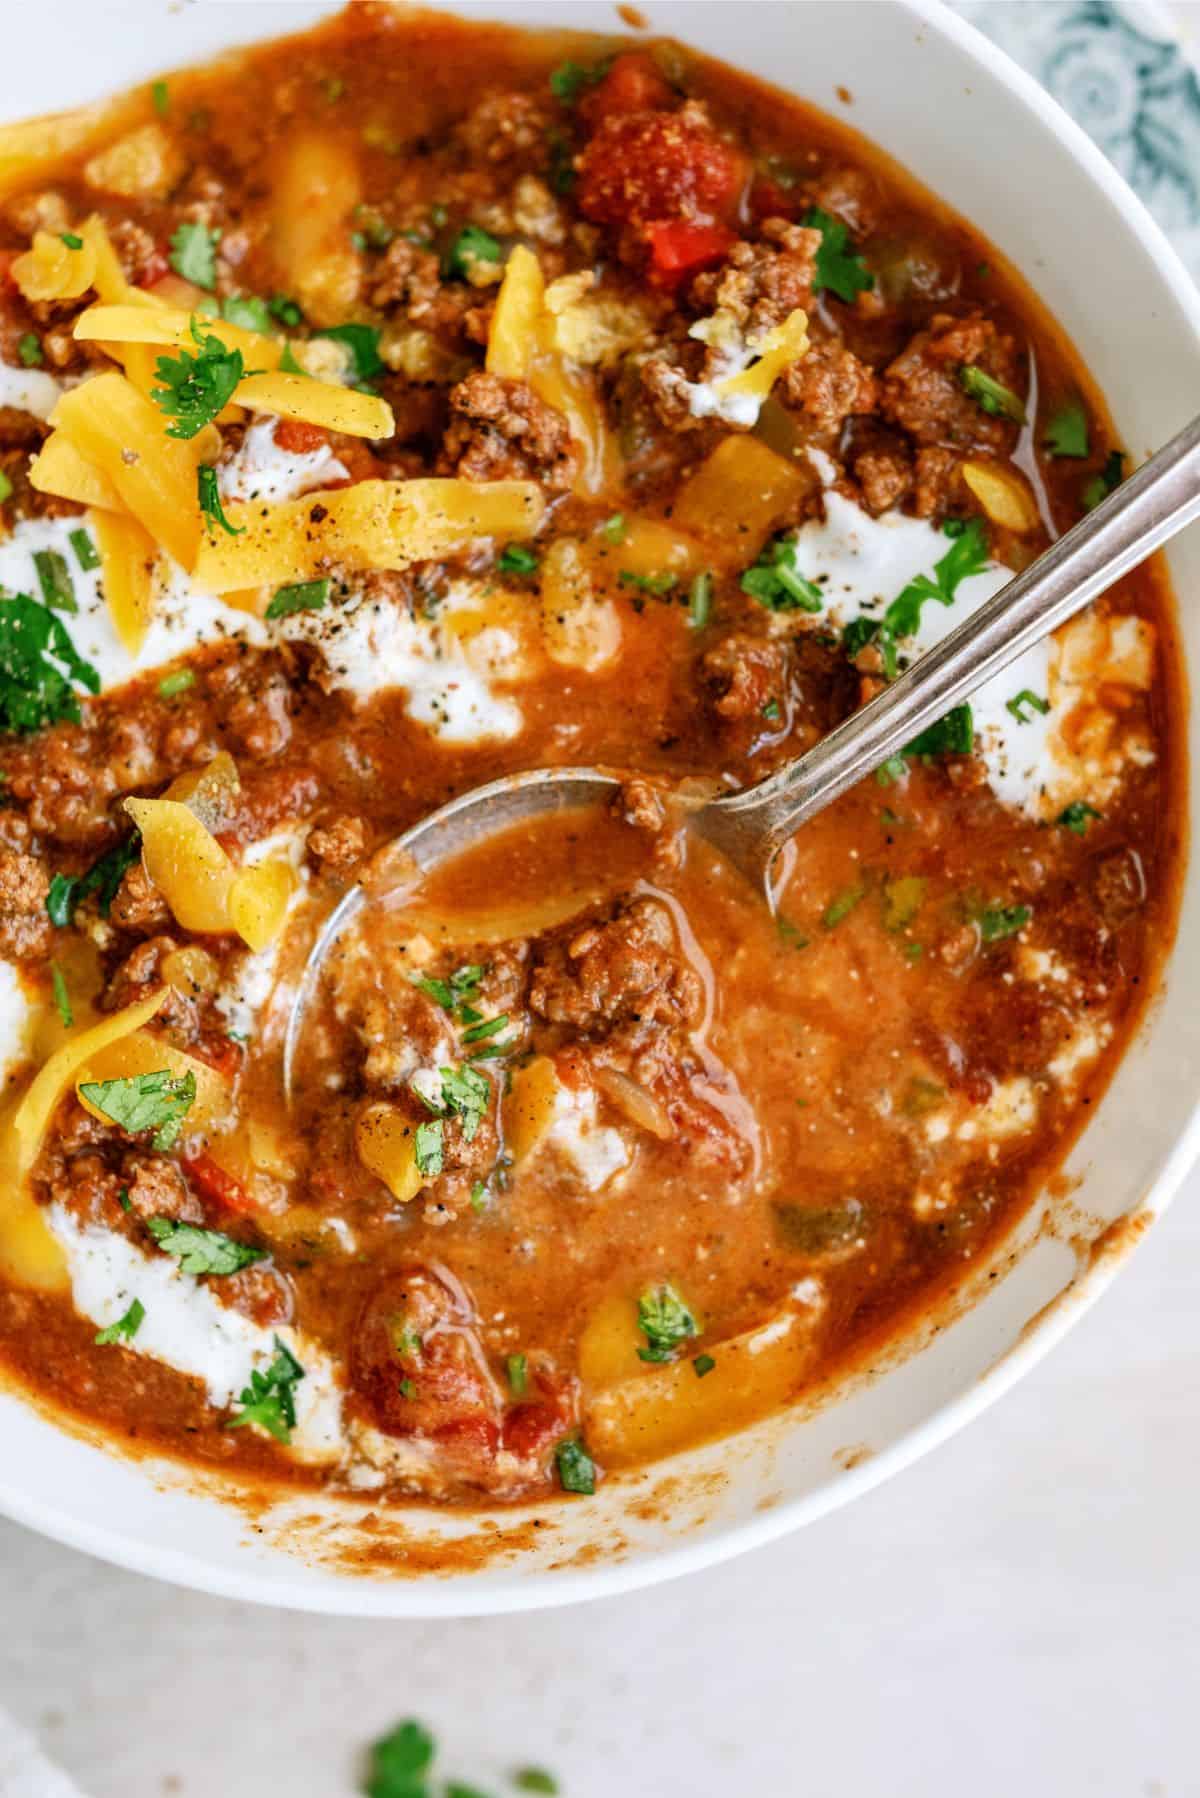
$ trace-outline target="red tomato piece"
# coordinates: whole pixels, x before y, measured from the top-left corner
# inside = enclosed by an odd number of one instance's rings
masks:
[[[276,446],[286,453],[297,454],[310,453],[328,444],[328,432],[323,428],[300,420],[280,419],[275,426],[274,439]]]
[[[656,286],[671,289],[698,272],[721,261],[737,239],[727,226],[719,224],[697,224],[678,219],[649,226],[650,262],[650,279]]]
[[[553,1449],[578,1423],[578,1392],[574,1382],[561,1379],[539,1370],[532,1376],[537,1395],[524,1400],[511,1407],[505,1417],[502,1438],[503,1448],[521,1460],[547,1460]]]
[[[675,97],[670,85],[649,55],[641,52],[630,52],[617,56],[603,79],[581,100],[578,111],[593,130],[606,118],[617,115],[665,108],[671,105]]]
[[[747,168],[745,156],[717,135],[704,120],[685,113],[640,112],[607,117],[584,151],[580,166],[578,198],[581,211],[595,222],[640,230],[652,223],[669,220],[710,221],[731,215],[744,184]]]
[[[465,1290],[451,1277],[418,1265],[385,1277],[367,1296],[354,1326],[349,1357],[351,1380],[382,1432],[399,1437],[418,1434],[437,1438],[465,1459],[491,1458],[499,1437],[500,1397],[479,1343],[475,1313]]]
[[[251,1213],[254,1209],[253,1201],[243,1184],[233,1175],[223,1168],[205,1151],[193,1156],[182,1156],[179,1163],[190,1184],[202,1198],[227,1211],[243,1215]]]

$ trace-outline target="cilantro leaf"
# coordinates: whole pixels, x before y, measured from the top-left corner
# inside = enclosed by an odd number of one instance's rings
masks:
[[[951,753],[966,754],[971,752],[974,742],[973,716],[969,704],[961,704],[927,728],[904,746],[903,755],[908,756],[932,756]]]
[[[183,221],[170,238],[169,262],[176,275],[211,292],[216,286],[216,270],[215,251],[221,232],[196,221]]]
[[[328,601],[331,584],[330,578],[324,578],[280,587],[269,602],[264,615],[268,619],[275,619],[301,611],[322,609]]]
[[[849,232],[846,224],[819,208],[811,208],[802,221],[805,226],[819,230],[823,237],[815,259],[815,271],[812,287],[813,292],[830,291],[845,302],[852,304],[858,293],[871,290],[875,284],[875,277],[864,267],[861,257],[849,248]]]
[[[64,625],[56,614],[27,595],[21,594],[0,601],[0,730],[27,733],[64,720],[78,723],[82,714],[72,682],[94,694],[100,691],[100,678],[97,670],[79,656]]]
[[[523,1354],[512,1354],[506,1358],[506,1373],[510,1391],[515,1398],[521,1398],[526,1394],[528,1386],[527,1356]]]
[[[57,962],[51,961],[50,968],[54,1001],[61,1020],[65,1028],[70,1029],[74,1022],[74,1014],[65,977]]]
[[[71,925],[76,907],[92,892],[97,892],[100,915],[106,918],[124,875],[140,855],[140,833],[136,832],[107,852],[81,876],[55,875],[52,880],[46,903],[51,922],[62,929]]]
[[[342,344],[349,352],[355,381],[360,383],[372,380],[376,375],[386,372],[386,366],[379,354],[380,331],[377,327],[360,323],[350,323],[314,331],[313,337],[326,339]]]
[[[182,1272],[193,1275],[228,1275],[265,1258],[265,1250],[241,1242],[223,1233],[160,1216],[147,1219],[147,1227],[160,1249],[178,1259]]]
[[[19,340],[17,347],[19,358],[23,366],[30,367],[40,366],[45,359],[40,340],[34,332],[25,333]]]
[[[990,944],[1016,934],[1027,924],[1032,914],[1029,906],[1021,905],[1006,907],[997,905],[981,908],[976,917],[983,943]]]
[[[214,335],[201,331],[194,316],[191,321],[191,333],[199,351],[198,356],[182,350],[177,357],[158,357],[155,367],[156,379],[163,384],[153,389],[151,396],[163,411],[176,421],[167,427],[167,435],[188,441],[218,415],[231,398],[245,370],[241,350],[230,350]]]
[[[678,576],[672,573],[645,574],[627,570],[621,570],[618,577],[619,583],[656,596],[662,596],[670,592],[678,583]]]
[[[275,294],[267,302],[267,309],[271,315],[287,328],[298,328],[303,322],[303,313],[296,301],[288,296],[281,294]]]
[[[167,1069],[143,1074],[81,1084],[78,1092],[108,1119],[130,1134],[154,1130],[153,1147],[161,1151],[171,1148],[179,1136],[183,1121],[196,1097],[196,1076],[190,1072],[181,1078],[174,1078]]]
[[[450,1112],[459,1118],[464,1140],[468,1142],[473,1140],[489,1104],[491,1096],[491,1087],[487,1078],[468,1064],[458,1068],[440,1068],[444,1103]]]
[[[639,1358],[649,1363],[664,1363],[675,1359],[677,1350],[684,1341],[699,1334],[697,1322],[682,1297],[672,1285],[664,1283],[643,1293],[638,1302],[638,1327],[647,1339],[648,1347],[638,1349]]]
[[[250,1424],[256,1424],[285,1446],[289,1444],[296,1421],[294,1389],[306,1372],[277,1334],[274,1338],[276,1354],[265,1373],[252,1370],[250,1383],[239,1395],[240,1410],[224,1427],[235,1428]]]
[[[233,295],[221,300],[221,315],[227,321],[247,330],[264,335],[271,333],[271,314],[267,302],[255,295]]]
[[[427,1798],[428,1791],[426,1777],[432,1767],[435,1749],[433,1738],[425,1728],[414,1720],[407,1720],[374,1743],[370,1750],[368,1773],[363,1789],[366,1798]]]
[[[714,1370],[716,1366],[715,1358],[708,1354],[701,1354],[693,1359],[692,1364],[697,1377],[702,1378]]]
[[[1055,820],[1058,825],[1080,836],[1086,835],[1092,820],[1098,820],[1103,816],[1100,811],[1086,802],[1076,801],[1068,805]]]
[[[1053,457],[1086,458],[1090,452],[1088,416],[1082,401],[1077,398],[1066,403],[1048,420],[1042,441],[1047,452]]]
[[[963,364],[959,370],[959,380],[964,391],[977,402],[983,411],[991,416],[1001,416],[1022,425],[1027,422],[1024,404],[1015,393],[974,364]]]
[[[708,624],[712,612],[713,578],[711,572],[703,571],[694,576],[689,589],[688,606],[690,627],[697,630],[702,629]]]
[[[568,106],[573,105],[582,91],[599,83],[607,72],[611,62],[609,57],[590,67],[568,59],[554,69],[549,76],[549,87],[554,96]]]
[[[539,559],[533,551],[523,545],[510,543],[498,556],[496,565],[499,572],[525,576],[530,576],[536,573],[539,565]]]
[[[197,474],[199,507],[208,521],[210,530],[214,524],[230,535],[242,534],[245,528],[232,526],[225,515],[219,489],[216,468],[204,463],[198,465]]]
[[[833,929],[851,913],[866,896],[866,886],[859,884],[846,889],[834,897],[822,915],[822,926],[827,930]]]
[[[1107,456],[1103,470],[1091,478],[1083,488],[1082,502],[1086,510],[1095,509],[1124,479],[1125,452],[1114,450]]]
[[[503,254],[498,240],[479,226],[468,224],[459,233],[451,247],[446,262],[446,275],[470,280],[472,269],[479,263],[499,263]]]
[[[414,1152],[417,1169],[427,1179],[435,1178],[442,1173],[444,1165],[444,1121],[440,1118],[425,1121],[417,1127],[414,1139]]]
[[[140,1300],[134,1298],[125,1313],[111,1324],[97,1332],[94,1338],[95,1345],[108,1345],[131,1341],[136,1334],[145,1316],[145,1309]]]
[[[1050,710],[1049,702],[1027,688],[1022,690],[1006,702],[1006,709],[1021,725],[1030,722],[1032,711],[1045,716]]]
[[[68,537],[80,569],[86,572],[93,570],[100,566],[100,556],[90,535],[86,529],[80,527],[69,531]]]
[[[767,544],[754,564],[743,573],[740,582],[741,589],[770,611],[800,610],[811,613],[819,613],[824,605],[820,588],[798,572],[797,565],[797,545],[793,539],[781,535]]]
[[[55,550],[39,550],[34,552],[33,559],[44,604],[52,609],[72,613],[79,611],[72,577],[64,555]]]
[[[582,1495],[593,1495],[595,1490],[596,1470],[594,1462],[579,1438],[569,1438],[558,1444],[554,1453],[561,1487],[566,1492]]]
[[[948,607],[955,602],[958,589],[964,580],[982,572],[990,561],[990,551],[986,529],[980,519],[972,518],[955,535],[948,550],[935,565],[932,577],[919,574],[884,611],[881,629],[894,640],[915,635],[919,629],[923,604],[930,599]]]

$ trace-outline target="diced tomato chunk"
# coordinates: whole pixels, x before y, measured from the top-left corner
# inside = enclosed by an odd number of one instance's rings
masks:
[[[310,453],[328,444],[328,432],[323,428],[300,420],[280,419],[275,426],[274,440],[277,447],[286,453],[295,454]]]
[[[717,135],[704,119],[685,113],[640,112],[606,118],[581,157],[578,196],[581,211],[595,222],[640,230],[651,224],[670,220],[711,221],[731,216],[746,179],[747,163],[743,154]]]
[[[254,1211],[253,1201],[242,1182],[222,1167],[206,1151],[193,1156],[182,1156],[180,1164],[189,1182],[201,1197],[227,1211],[244,1215]]]
[[[479,1342],[475,1316],[466,1292],[456,1283],[419,1265],[387,1276],[369,1293],[356,1321],[350,1346],[351,1381],[380,1429],[391,1436],[430,1435],[466,1460],[492,1457],[499,1437],[500,1402]]]
[[[616,57],[603,79],[581,100],[578,111],[593,130],[606,118],[620,114],[666,108],[675,98],[673,90],[650,56],[643,52],[628,52]]]
[[[505,1417],[502,1438],[503,1448],[521,1460],[539,1460],[548,1457],[551,1451],[578,1423],[578,1391],[575,1383],[540,1371],[534,1374],[535,1395],[511,1407]]]
[[[769,176],[761,175],[755,177],[749,192],[748,203],[751,212],[756,219],[775,217],[795,217],[803,202],[799,188],[786,188]]]
[[[650,248],[650,278],[655,286],[672,289],[694,274],[721,261],[737,239],[727,226],[719,224],[696,224],[681,220],[652,225],[648,232]]]

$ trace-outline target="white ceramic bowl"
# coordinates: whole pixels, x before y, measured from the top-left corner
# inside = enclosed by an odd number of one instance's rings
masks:
[[[1046,1202],[1019,1228],[998,1281],[981,1277],[955,1317],[815,1414],[775,1418],[733,1440],[686,1454],[646,1473],[608,1482],[596,1498],[475,1519],[421,1512],[376,1525],[357,1507],[303,1497],[254,1522],[175,1470],[127,1462],[57,1428],[14,1397],[0,1395],[0,1510],[42,1532],[131,1568],[234,1597],[330,1612],[399,1616],[461,1615],[545,1606],[649,1583],[723,1558],[800,1526],[892,1474],[982,1411],[1041,1356],[1102,1289],[1145,1220],[1170,1201],[1199,1144],[1200,1010],[1187,990],[1196,973],[1200,880],[1188,878],[1172,975],[1068,1168],[1080,1181],[1068,1204]],[[705,5],[639,0],[653,30],[673,33],[845,117],[977,225],[1026,273],[1091,365],[1130,452],[1143,456],[1185,423],[1200,387],[1200,297],[1156,226],[1087,138],[1025,74],[934,0],[709,0]],[[310,24],[329,7],[223,0],[181,8],[172,0],[43,0],[12,15],[0,77],[0,118],[69,106],[218,50]],[[521,22],[617,29],[614,7],[603,0],[486,0],[454,9]],[[1178,593],[1200,589],[1200,531],[1193,531],[1170,555]],[[1200,617],[1185,608],[1180,622],[1188,662],[1200,659]],[[1200,722],[1195,705],[1188,725],[1192,755]],[[458,1572],[422,1572],[440,1557]],[[839,83],[853,92],[849,109],[835,97]]]

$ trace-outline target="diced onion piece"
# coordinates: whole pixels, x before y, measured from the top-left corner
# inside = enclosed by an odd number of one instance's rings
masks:
[[[431,478],[400,482],[366,480],[349,487],[319,491],[277,505],[231,504],[225,512],[242,534],[211,533],[201,545],[195,571],[198,584],[212,592],[223,593],[314,578],[336,562],[360,568],[401,569],[416,561],[441,558],[486,537],[515,541],[534,536],[544,518],[545,498],[536,483],[513,481],[475,483],[464,480]]]
[[[185,350],[195,355],[198,349],[192,329],[193,319],[200,334],[216,336],[227,349],[241,349],[247,369],[276,368],[284,350],[281,342],[223,320],[212,319],[170,306],[141,307],[127,300],[116,304],[97,304],[84,311],[76,321],[73,334],[77,340],[116,345],[152,345],[164,351]]]
[[[228,911],[228,896],[234,868],[222,847],[188,806],[172,799],[128,799],[123,804],[142,834],[142,854],[146,873],[182,927],[200,933],[223,933],[232,929]]]
[[[542,561],[540,599],[542,636],[547,655],[557,664],[593,673],[612,661],[620,649],[621,625],[617,608],[609,601],[595,597],[589,566],[579,541],[561,536],[550,545]]]
[[[534,253],[523,245],[517,245],[509,256],[490,325],[486,359],[486,370],[498,376],[526,380],[537,344],[537,328],[542,309],[544,282],[539,261]]]
[[[69,247],[61,234],[38,230],[34,235],[31,249],[13,262],[10,272],[13,280],[24,297],[33,302],[76,298],[93,285],[95,270],[95,251],[85,238],[77,248]]]
[[[1040,519],[1035,499],[1024,477],[1013,468],[989,461],[971,459],[963,462],[961,469],[963,480],[992,522],[1018,535],[1027,535],[1039,529]]]
[[[127,508],[178,563],[190,570],[194,565],[201,534],[196,470],[205,453],[204,435],[187,442],[168,437],[162,412],[124,376],[112,370],[89,379],[60,396],[50,422],[67,433],[85,457],[103,469]]]
[[[673,521],[683,532],[705,539],[710,545],[710,553],[742,564],[761,544],[777,519],[808,490],[809,477],[750,435],[738,434],[725,437],[698,469],[681,485],[673,510]]]
[[[606,1466],[617,1468],[664,1455],[702,1439],[733,1431],[782,1406],[797,1392],[811,1361],[814,1336],[799,1313],[789,1313],[760,1328],[711,1346],[714,1368],[700,1379],[687,1352],[674,1362],[651,1368],[637,1360],[636,1313],[627,1354],[622,1350],[614,1321],[605,1317],[603,1306],[586,1328],[580,1350],[581,1376],[593,1389],[586,1401],[585,1430],[589,1447]],[[626,1318],[634,1311],[626,1301]]]
[[[381,397],[315,379],[310,375],[278,372],[251,374],[241,381],[235,391],[235,401],[248,409],[322,426],[333,431],[375,440],[393,436],[395,428],[392,410]]]
[[[96,1051],[76,1074],[76,1095],[81,1105],[94,1117],[105,1119],[107,1115],[79,1090],[82,1085],[96,1081],[132,1078],[164,1070],[176,1081],[192,1075],[196,1085],[195,1097],[187,1113],[184,1126],[188,1134],[205,1133],[227,1121],[230,1113],[231,1095],[229,1082],[208,1064],[175,1047],[161,1037],[138,1030]]]
[[[509,1089],[503,1101],[503,1114],[506,1146],[518,1168],[532,1158],[544,1144],[555,1122],[564,1090],[551,1057],[539,1055],[513,1069]]]
[[[130,657],[136,657],[142,645],[152,617],[153,574],[157,553],[155,544],[138,520],[121,511],[96,511],[92,521],[100,557],[104,598],[118,636]]]
[[[646,1088],[615,1068],[603,1067],[596,1071],[594,1078],[597,1085],[617,1108],[633,1123],[661,1140],[671,1140],[676,1134],[665,1109]]]
[[[27,1176],[39,1152],[44,1133],[63,1093],[81,1070],[110,1045],[142,1028],[160,1010],[169,990],[165,985],[141,1000],[72,1035],[47,1060],[20,1101],[9,1125],[10,1160],[20,1181]]]
[[[365,1109],[356,1123],[356,1147],[361,1163],[380,1178],[400,1203],[409,1203],[427,1182],[417,1166],[415,1151],[416,1126],[400,1109],[380,1101]]]
[[[84,457],[72,440],[61,431],[53,431],[30,462],[28,472],[31,485],[38,491],[101,510],[123,513],[125,509],[115,486],[103,471]]]
[[[184,772],[174,778],[160,797],[186,805],[209,830],[217,833],[226,826],[240,792],[240,777],[234,758],[226,751],[220,751],[204,766]]]
[[[572,438],[581,452],[579,468],[574,485],[577,492],[595,497],[620,488],[621,462],[617,443],[607,425],[604,408],[594,377],[589,372],[573,368],[556,353],[545,352],[534,360],[528,375],[529,382],[537,395],[565,417]]]
[[[164,201],[186,172],[186,159],[182,150],[171,135],[155,120],[127,133],[91,157],[84,167],[84,178],[91,188],[127,199]]]
[[[352,315],[362,279],[362,262],[351,242],[351,215],[363,196],[357,156],[344,137],[310,132],[288,136],[278,157],[270,207],[270,243],[281,289],[295,295],[306,317],[319,326],[336,325]]]
[[[807,322],[805,313],[797,308],[780,324],[768,332],[761,342],[758,359],[751,367],[716,382],[716,391],[724,397],[749,396],[765,400],[776,380],[789,365],[804,355],[808,347]]]
[[[228,892],[228,917],[232,926],[254,952],[259,952],[276,940],[283,926],[296,885],[295,873],[289,862],[281,858],[273,858],[244,867],[235,874]]]

